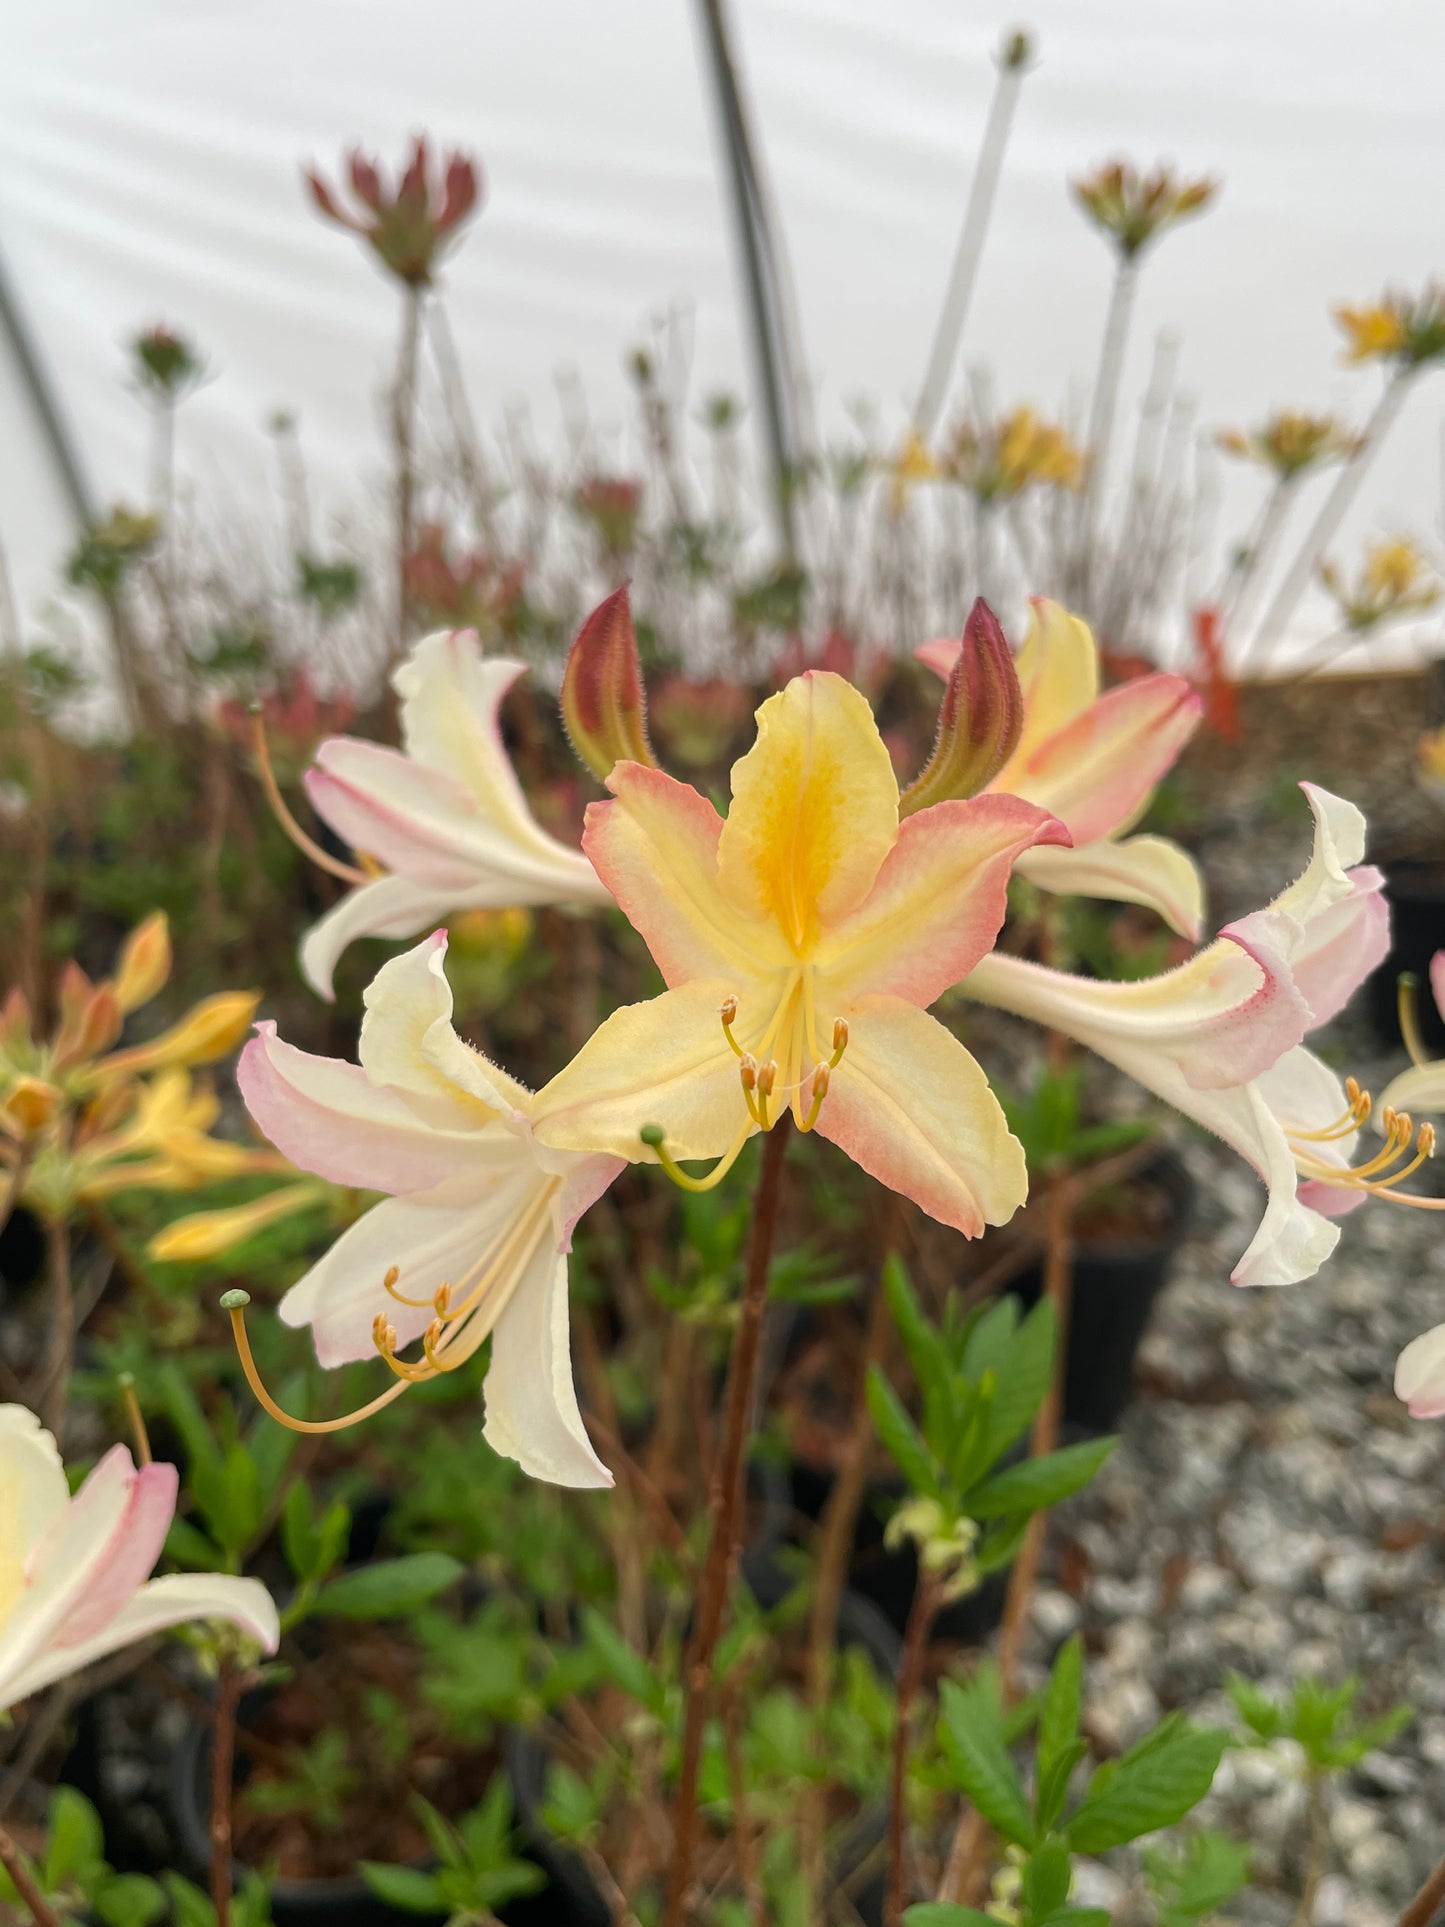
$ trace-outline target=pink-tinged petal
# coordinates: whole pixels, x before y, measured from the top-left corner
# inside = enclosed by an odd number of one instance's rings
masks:
[[[962,649],[961,638],[936,638],[917,646],[914,651],[914,656],[946,682],[952,673],[955,664]]]
[[[614,1156],[632,1161],[656,1161],[638,1135],[645,1125],[657,1124],[664,1130],[667,1150],[677,1159],[713,1158],[727,1150],[747,1120],[736,1058],[726,1043],[719,1009],[734,987],[728,980],[706,980],[664,992],[660,997],[615,1011],[533,1102],[536,1139],[548,1148]]]
[[[1066,822],[1078,846],[1113,833],[1134,819],[1158,781],[1171,767],[1198,724],[1203,702],[1184,678],[1161,672],[1108,691],[1060,730],[1035,745],[1024,744],[994,780],[990,789],[1025,796]]]
[[[611,1487],[613,1478],[590,1444],[578,1407],[570,1356],[567,1258],[545,1243],[538,1246],[492,1329],[492,1352],[485,1385],[485,1439],[500,1455],[515,1460],[528,1475],[561,1486],[577,1488]]]
[[[365,1010],[358,1047],[359,1062],[372,1083],[404,1094],[408,1104],[429,1123],[448,1131],[475,1131],[527,1109],[531,1093],[461,1042],[452,1026],[453,996],[445,972],[447,933],[440,929],[415,947],[385,964],[363,994]]]
[[[274,1023],[264,1021],[242,1052],[236,1078],[249,1112],[268,1139],[300,1168],[348,1187],[397,1193],[419,1192],[472,1167],[476,1153],[476,1132],[441,1130],[424,1120],[398,1093],[375,1086],[361,1067],[303,1052],[279,1040]]]
[[[981,1068],[951,1033],[928,1014],[891,995],[861,997],[849,1014],[850,1040],[823,1101],[816,1128],[875,1178],[914,1202],[935,1219],[973,1238],[988,1225],[1005,1224],[1028,1196],[1026,1161]]]
[[[214,1574],[177,1574],[149,1581],[91,1638],[75,1646],[51,1648],[35,1656],[22,1673],[0,1686],[0,1701],[11,1705],[68,1675],[77,1674],[100,1659],[177,1625],[218,1620],[235,1626],[268,1653],[274,1652],[280,1636],[276,1607],[263,1586],[254,1579]]]
[[[127,1510],[115,1529],[94,1584],[88,1588],[52,1636],[61,1647],[77,1647],[100,1633],[149,1577],[159,1557],[174,1514],[178,1488],[177,1467],[163,1463],[153,1463],[140,1468],[132,1485]]]
[[[1329,1184],[1322,1181],[1310,1179],[1299,1184],[1297,1193],[1298,1203],[1328,1218],[1337,1218],[1348,1215],[1366,1202],[1368,1194],[1361,1189]]]
[[[564,1254],[570,1251],[575,1227],[580,1218],[605,1192],[626,1167],[626,1160],[611,1155],[581,1156],[574,1153],[555,1152],[538,1143],[535,1148],[541,1166],[561,1178],[560,1188],[554,1201],[554,1225],[556,1248]]]
[[[1300,784],[1314,818],[1314,837],[1311,858],[1304,872],[1275,899],[1270,908],[1291,914],[1300,924],[1307,926],[1313,919],[1354,892],[1350,874],[1364,859],[1366,825],[1364,816],[1356,806],[1311,783]]]
[[[1119,840],[1099,839],[1074,849],[1043,848],[1026,851],[1015,865],[1015,872],[1041,888],[1059,895],[1074,895],[1137,904],[1155,911],[1174,931],[1197,943],[1204,914],[1204,885],[1199,870],[1187,853],[1169,840],[1148,834]]]
[[[474,880],[481,827],[477,802],[469,790],[447,776],[416,763],[390,747],[342,737],[322,742],[304,782],[309,798],[318,815],[355,850],[376,858],[386,869],[437,889],[464,890]]]
[[[1311,1009],[1314,1026],[1321,1025],[1337,1014],[1388,955],[1390,944],[1390,910],[1382,891],[1383,879],[1379,871],[1366,865],[1347,873],[1353,893],[1323,908],[1309,920],[1291,951],[1290,966],[1296,985]]]
[[[1397,1362],[1394,1384],[1395,1395],[1406,1404],[1412,1417],[1426,1419],[1445,1417],[1445,1323],[1424,1333],[1409,1343],[1402,1351]]]
[[[876,991],[924,1007],[963,978],[992,947],[1006,915],[1008,878],[1018,855],[1036,844],[1067,842],[1067,831],[1054,818],[1016,797],[988,795],[939,803],[905,819],[871,893],[851,915],[827,928],[816,954],[821,990],[834,1003],[848,1003],[860,995]]]
[[[314,991],[328,1002],[334,1000],[333,977],[336,963],[351,942],[364,937],[409,938],[434,928],[456,910],[478,906],[456,892],[438,890],[399,876],[382,876],[347,893],[311,928],[301,943],[299,958],[303,976]]]
[[[617,800],[589,806],[582,846],[603,882],[647,944],[669,988],[700,978],[722,976],[751,970],[766,960],[782,961],[785,947],[775,924],[741,916],[720,893],[716,854],[723,821],[711,803],[691,787],[658,770],[621,762],[607,780]]]
[[[1288,1137],[1294,1137],[1312,1162],[1344,1173],[1356,1158],[1360,1135],[1355,1129],[1340,1137],[1324,1138],[1318,1134],[1337,1130],[1350,1109],[1341,1078],[1311,1051],[1303,1047],[1292,1049],[1255,1081],[1255,1087]],[[1366,1193],[1357,1187],[1315,1176],[1298,1183],[1298,1203],[1331,1219],[1347,1215],[1365,1202]]]
[[[1429,967],[1430,983],[1437,1011],[1445,1022],[1445,950],[1435,952]]]

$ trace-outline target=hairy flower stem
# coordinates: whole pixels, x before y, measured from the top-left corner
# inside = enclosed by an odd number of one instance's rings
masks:
[[[1061,1421],[1072,1283],[1072,1218],[1075,1186],[1066,1175],[1054,1178],[1048,1194],[1044,1290],[1056,1316],[1056,1343],[1050,1387],[1036,1417],[1031,1438],[1031,1455],[1038,1457],[1055,1449]],[[1043,1550],[1047,1514],[1043,1510],[1033,1514],[1010,1578],[996,1655],[1000,1692],[1005,1705],[1017,1698],[1017,1669]],[[972,1808],[960,1818],[937,1899],[976,1906],[987,1872],[988,1826]]]
[[[1248,644],[1236,657],[1236,668],[1246,653],[1263,655],[1272,647],[1295,612],[1315,570],[1350,507],[1372,459],[1384,441],[1404,401],[1413,369],[1401,368],[1391,376],[1351,456],[1337,471],[1335,482],[1316,519]]]
[[[1087,435],[1087,473],[1079,504],[1074,575],[1075,593],[1087,613],[1094,572],[1099,513],[1115,424],[1119,391],[1138,278],[1136,258],[1121,252],[1111,293],[1092,400]]]
[[[1401,1915],[1396,1927],[1432,1927],[1438,1913],[1445,1904],[1445,1858],[1442,1859]]]
[[[7,1830],[0,1826],[0,1862],[37,1927],[62,1927],[60,1918],[51,1908],[37,1886],[17,1844]]]
[[[914,431],[926,441],[935,426],[944,403],[964,332],[1012,123],[1027,65],[1001,59],[948,286],[913,419]]]
[[[243,1679],[233,1659],[228,1656],[221,1660],[212,1743],[211,1799],[210,1822],[211,1854],[210,1880],[216,1927],[230,1927],[232,1888],[232,1785],[237,1711]]]
[[[710,1705],[714,1654],[724,1623],[729,1583],[740,1543],[746,1452],[753,1405],[769,1271],[789,1125],[786,1116],[763,1136],[762,1163],[755,1200],[746,1274],[726,1386],[722,1445],[714,1470],[709,1501],[711,1535],[700,1584],[697,1611],[685,1658],[686,1705],[680,1770],[674,1809],[673,1846],[664,1927],[684,1927],[696,1840],[697,1802],[705,1721]]]
[[[913,1705],[922,1686],[929,1635],[940,1601],[938,1577],[920,1562],[919,1573],[906,1628],[896,1696],[896,1722],[892,1747],[884,1927],[902,1927],[905,1904],[906,1772],[910,1746]]]

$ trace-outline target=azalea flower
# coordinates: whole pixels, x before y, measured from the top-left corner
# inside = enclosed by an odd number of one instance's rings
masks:
[[[1008,874],[1019,852],[1067,834],[1042,808],[1006,794],[946,800],[901,816],[898,784],[867,700],[839,675],[813,671],[793,680],[757,710],[757,743],[733,768],[727,819],[691,786],[633,761],[618,762],[607,779],[614,799],[589,808],[583,849],[649,947],[669,987],[659,998],[614,1012],[536,1102],[537,1137],[555,1148],[661,1160],[684,1184],[714,1184],[753,1133],[771,1128],[789,1105],[801,1130],[817,1129],[872,1174],[969,1236],[1008,1218],[1026,1196],[1025,1160],[977,1063],[925,1008],[991,948],[1004,917]],[[722,1158],[706,1180],[680,1173],[677,1159]]]
[[[574,1223],[623,1166],[619,1157],[556,1150],[537,1141],[531,1122],[546,1094],[536,1097],[462,1042],[452,1026],[452,996],[445,976],[446,932],[440,931],[383,967],[367,991],[357,1065],[307,1054],[281,1041],[272,1023],[262,1023],[243,1054],[237,1075],[248,1109],[265,1134],[299,1166],[335,1183],[390,1194],[360,1218],[282,1299],[279,1316],[290,1326],[310,1328],[320,1364],[330,1367],[381,1354],[396,1382],[361,1411],[339,1420],[297,1422],[278,1410],[254,1375],[238,1306],[236,1324],[253,1385],[272,1414],[301,1430],[334,1430],[393,1400],[410,1384],[459,1367],[491,1336],[484,1436],[534,1476],[567,1485],[609,1485],[612,1479],[591,1448],[578,1411],[568,1348],[567,1254]],[[398,1354],[419,1338],[423,1357],[412,1363]]]
[[[345,736],[324,741],[306,778],[307,793],[318,814],[358,852],[363,868],[346,872],[356,886],[307,935],[300,950],[303,975],[329,1001],[336,960],[358,936],[413,937],[457,910],[510,908],[549,904],[598,905],[610,900],[585,857],[547,834],[533,818],[501,740],[497,714],[502,699],[526,665],[506,658],[484,658],[473,631],[436,633],[418,642],[392,678],[401,703],[402,751]]]
[[[0,1539],[0,1713],[59,1679],[161,1630],[196,1621],[225,1620],[270,1654],[280,1637],[276,1608],[264,1587],[253,1579],[206,1573],[149,1578],[174,1515],[178,1481],[175,1467],[159,1463],[136,1467],[127,1448],[117,1445],[103,1457],[72,1498],[56,1441],[23,1405],[0,1405],[0,1492],[4,1497],[4,1532]]]
[[[1422,1419],[1445,1417],[1445,1323],[1426,1332],[1405,1347],[1397,1362],[1394,1385],[1397,1397],[1406,1404],[1411,1416]]]
[[[1180,221],[1202,212],[1218,193],[1218,183],[1210,178],[1181,179],[1166,164],[1158,164],[1150,174],[1142,174],[1130,161],[1116,160],[1096,166],[1089,174],[1070,183],[1073,196],[1085,215],[1112,241],[1125,260],[1133,260],[1158,235]]]
[[[1415,982],[1412,978],[1403,979],[1400,1001],[1400,1019],[1403,1038],[1412,1061],[1411,1067],[1392,1080],[1381,1094],[1381,1107],[1438,1114],[1445,1111],[1445,1060],[1431,1060],[1426,1052],[1414,1005]],[[1445,1021],[1445,949],[1434,953],[1429,970],[1431,990],[1436,1007]]]
[[[1192,861],[1176,844],[1155,835],[1124,837],[1198,724],[1202,703],[1185,678],[1163,672],[1141,677],[1100,695],[1098,648],[1087,625],[1050,600],[1032,601],[1029,632],[1015,662],[1024,702],[1023,730],[1013,754],[988,784],[989,792],[1019,795],[1057,816],[1069,828],[1073,847],[1039,847],[1022,855],[1017,872],[1046,890],[1138,903],[1153,909],[1175,930],[1197,942],[1203,914],[1203,884]],[[942,638],[919,646],[917,656],[946,679],[963,644]]]
[[[1335,1248],[1339,1228],[1329,1221],[1374,1195],[1388,1195],[1419,1163],[1400,1165],[1409,1141],[1397,1126],[1389,1132],[1386,1153],[1352,1164],[1370,1101],[1352,1081],[1346,1084],[1300,1043],[1305,1034],[1335,1015],[1388,951],[1388,917],[1378,870],[1361,864],[1366,824],[1355,806],[1306,783],[1316,828],[1312,859],[1303,874],[1267,907],[1225,928],[1215,942],[1172,972],[1134,983],[1110,983],[1076,977],[1014,958],[986,956],[961,987],[971,998],[1041,1022],[1085,1045],[1231,1145],[1259,1172],[1269,1191],[1263,1222],[1232,1274],[1238,1285],[1288,1284],[1312,1275]]]

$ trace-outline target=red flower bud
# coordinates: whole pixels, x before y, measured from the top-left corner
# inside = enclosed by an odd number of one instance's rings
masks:
[[[906,816],[944,800],[972,797],[985,789],[1015,750],[1023,725],[1023,697],[1009,647],[998,620],[986,601],[976,599],[965,626],[962,648],[947,681],[940,709],[936,744],[927,765],[900,799],[900,814]]]
[[[562,720],[577,755],[604,782],[617,762],[626,760],[657,768],[647,736],[646,698],[631,615],[629,589],[625,584],[586,618],[569,655],[561,689]]]

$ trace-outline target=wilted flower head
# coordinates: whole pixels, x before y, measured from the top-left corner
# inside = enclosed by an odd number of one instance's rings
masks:
[[[1316,416],[1296,411],[1281,411],[1268,418],[1260,427],[1246,432],[1236,429],[1222,430],[1216,438],[1220,447],[1230,453],[1255,462],[1272,470],[1280,480],[1290,480],[1312,467],[1355,454],[1361,444],[1359,438],[1334,416]]]
[[[636,479],[593,474],[585,478],[573,492],[572,505],[576,513],[591,525],[607,553],[616,559],[629,555],[636,545],[643,486]]]
[[[1133,259],[1164,229],[1205,209],[1218,192],[1218,183],[1208,176],[1184,181],[1162,162],[1146,175],[1128,161],[1117,160],[1103,164],[1071,183],[1072,194],[1088,218],[1111,238],[1125,259]]]
[[[1440,599],[1441,587],[1419,549],[1405,537],[1368,542],[1364,560],[1352,584],[1345,582],[1334,565],[1328,562],[1321,566],[1320,577],[1337,603],[1345,627],[1356,633],[1367,633],[1385,622],[1404,619],[1429,609]]]
[[[157,323],[135,336],[131,344],[137,382],[141,389],[159,402],[173,404],[201,382],[205,372],[204,360],[192,343],[165,323]]]
[[[1033,485],[1047,485],[1077,489],[1083,474],[1083,455],[1062,427],[1044,420],[1024,405],[981,428],[969,423],[961,424],[955,433],[945,461],[945,471],[985,502],[1014,499]]]
[[[130,567],[154,548],[162,532],[159,516],[136,512],[117,504],[105,518],[84,533],[66,563],[67,578],[73,586],[92,589],[105,597],[117,593]]]
[[[1445,285],[1431,282],[1414,298],[1389,290],[1378,303],[1356,308],[1344,304],[1335,309],[1335,318],[1347,337],[1346,359],[1355,363],[1369,360],[1392,361],[1408,369],[1445,356]]]
[[[323,215],[359,235],[391,273],[412,288],[427,286],[440,259],[480,200],[480,173],[473,159],[457,150],[447,153],[436,170],[428,138],[415,136],[409,161],[394,187],[386,182],[377,164],[356,148],[347,157],[348,180],[359,209],[349,211],[314,167],[304,170],[311,196]]]

